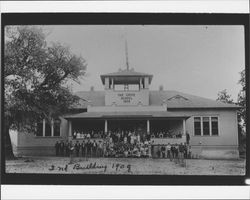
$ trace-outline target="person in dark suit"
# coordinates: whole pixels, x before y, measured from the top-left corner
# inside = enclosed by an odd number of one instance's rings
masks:
[[[97,143],[97,155],[98,157],[102,157],[103,155],[103,145],[102,141],[99,141],[98,145]]]
[[[70,153],[70,150],[69,143],[67,140],[64,146],[65,152],[65,156],[68,157]]]
[[[73,162],[73,156],[74,150],[74,146],[72,142],[73,141],[70,141],[69,146],[70,159],[70,163],[68,164],[72,164]]]
[[[91,157],[92,155],[92,141],[91,143],[90,138],[87,142],[86,146],[87,150],[87,157]]]
[[[59,148],[60,156],[64,156],[64,142],[62,141],[61,140]]]
[[[75,144],[75,148],[76,156],[79,157],[79,153],[81,145],[80,144],[78,140],[77,140]]]
[[[96,157],[97,149],[97,143],[94,139],[94,141],[92,145],[93,156]]]
[[[166,154],[166,150],[165,146],[162,146],[161,148],[161,152],[162,158],[165,158]]]
[[[186,141],[187,145],[189,145],[190,137],[189,133],[187,131],[186,136]]]
[[[81,144],[81,153],[82,157],[83,157],[87,156],[85,154],[86,150],[84,149],[86,149],[86,145],[84,139]]]
[[[172,161],[175,157],[175,147],[172,143],[170,150],[171,152],[171,156],[170,160]]]
[[[59,149],[60,145],[58,141],[56,141],[55,148],[56,152],[56,156],[60,155],[59,154]]]

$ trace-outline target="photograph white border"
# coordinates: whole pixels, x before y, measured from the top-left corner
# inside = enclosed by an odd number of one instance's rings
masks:
[[[183,0],[142,1],[104,1],[99,1],[1,1],[0,6],[1,12],[67,12],[103,12],[107,13],[120,12],[140,12],[153,13],[157,12],[170,13],[249,13],[249,0]]]
[[[54,186],[8,185],[1,185],[1,199],[75,199],[157,199],[199,199],[203,198],[210,199],[250,199],[250,186],[164,186]],[[19,13],[32,12],[91,12],[93,13],[100,12],[110,13],[115,12],[134,12],[157,13],[161,12],[166,13],[249,13],[249,1],[247,0],[193,0],[179,0],[175,1],[169,0],[164,1],[81,1],[9,1],[0,1],[0,12],[8,13],[15,12]],[[249,180],[246,180],[246,184],[250,182]]]

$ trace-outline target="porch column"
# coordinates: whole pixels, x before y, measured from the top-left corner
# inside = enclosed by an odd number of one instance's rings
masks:
[[[144,89],[142,87],[142,78],[140,78],[140,89]]]
[[[183,119],[183,135],[187,134],[186,133],[186,126],[185,119]]]
[[[108,125],[107,120],[105,120],[105,124],[104,131],[106,134],[108,131]]]
[[[151,121],[147,120],[147,131],[149,134],[150,130],[150,122]]]
[[[45,137],[45,133],[46,123],[45,119],[43,119],[43,137]]]
[[[52,118],[51,127],[51,135],[53,138],[54,134],[54,120]]]
[[[111,81],[112,79],[112,86],[111,86],[113,90],[114,88],[114,79],[112,77]]]
[[[68,134],[69,132],[69,137],[72,137],[72,121],[69,120],[68,123],[69,123],[69,127]]]

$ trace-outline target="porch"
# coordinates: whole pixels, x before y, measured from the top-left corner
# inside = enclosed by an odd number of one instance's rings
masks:
[[[173,113],[167,112],[117,112],[111,113],[107,112],[103,113],[97,113],[85,112],[87,113],[82,113],[65,117],[68,121],[68,136],[69,140],[77,140],[94,139],[101,140],[105,138],[109,133],[121,133],[126,135],[130,132],[140,136],[145,139],[150,140],[156,145],[161,145],[169,143],[182,143],[186,142],[186,121],[189,116],[183,116],[177,115]]]

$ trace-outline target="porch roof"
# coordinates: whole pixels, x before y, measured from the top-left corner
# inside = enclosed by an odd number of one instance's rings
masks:
[[[163,111],[154,111],[156,112],[148,111],[131,111],[129,112],[86,112],[75,114],[64,116],[65,119],[88,119],[86,118],[95,119],[115,118],[177,118],[186,119],[190,117],[189,115],[182,114],[178,113]]]

